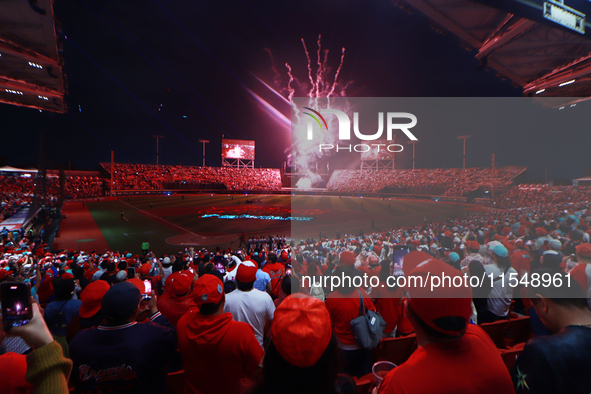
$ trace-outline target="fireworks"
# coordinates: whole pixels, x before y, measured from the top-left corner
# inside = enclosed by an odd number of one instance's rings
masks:
[[[302,109],[294,105],[293,97],[308,97],[306,107],[315,110],[332,108],[331,97],[346,97],[346,89],[353,81],[342,82],[339,78],[345,59],[345,48],[341,49],[340,63],[334,72],[329,63],[329,49],[322,49],[321,36],[319,34],[317,42],[316,58],[314,63],[303,37],[301,40],[307,62],[307,82],[302,82],[296,77],[295,68],[285,62],[286,73],[288,80],[286,86],[282,86],[281,74],[277,67],[271,50],[265,48],[271,58],[275,89],[257,77],[257,78],[265,87],[281,98],[284,103],[291,106],[292,122],[278,110],[253,92],[248,91],[265,109],[268,114],[279,120],[283,127],[299,127],[300,123],[304,121],[300,116]],[[318,158],[322,155],[331,154],[326,152],[319,152],[316,148],[318,140],[314,146],[310,141],[294,138],[292,132],[291,152],[288,153],[288,163],[296,168],[297,172],[301,176],[296,186],[300,188],[310,188],[321,179],[318,174]],[[329,126],[333,120],[331,116],[328,129],[323,131],[321,143],[328,144],[334,144],[337,139],[336,132],[330,132],[338,128]],[[334,108],[348,113],[349,108]]]

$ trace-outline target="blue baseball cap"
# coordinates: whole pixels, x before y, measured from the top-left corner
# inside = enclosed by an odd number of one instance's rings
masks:
[[[496,254],[497,256],[502,257],[508,257],[508,251],[506,247],[502,245],[498,245],[492,249],[492,252]]]
[[[459,261],[460,257],[459,256],[456,252],[451,252],[448,257],[450,261],[455,263],[455,262]]]

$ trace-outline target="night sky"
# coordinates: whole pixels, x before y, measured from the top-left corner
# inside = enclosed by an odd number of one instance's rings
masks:
[[[290,134],[253,99],[248,88],[289,116],[289,107],[276,98],[256,77],[283,92],[288,82],[285,62],[289,63],[299,82],[307,83],[306,58],[300,39],[304,39],[316,63],[316,39],[321,33],[323,49],[330,49],[328,64],[333,70],[338,66],[342,47],[346,48],[345,60],[339,79],[342,83],[351,82],[345,93],[352,97],[520,97],[522,91],[495,76],[496,71],[477,71],[475,52],[464,49],[456,37],[433,30],[430,20],[418,12],[409,14],[387,1],[366,2],[347,0],[281,2],[248,0],[201,2],[184,0],[168,1],[123,2],[118,0],[56,0],[56,12],[63,29],[65,69],[68,85],[68,114],[59,115],[0,104],[2,142],[1,163],[16,166],[38,166],[39,130],[48,129],[50,136],[47,163],[49,168],[71,164],[72,168],[93,170],[102,161],[109,161],[112,149],[118,162],[155,163],[156,140],[151,135],[163,135],[160,145],[160,164],[201,165],[201,139],[209,139],[206,156],[209,165],[220,166],[221,137],[256,140],[256,166],[281,167],[289,148]],[[529,179],[542,177],[544,164],[551,165],[550,179],[584,176],[587,155],[570,155],[567,146],[578,138],[589,138],[583,125],[574,136],[540,135],[526,126],[520,140],[521,161],[530,165]],[[434,135],[423,143],[448,152],[442,159],[420,158],[417,146],[417,168],[461,166],[461,142],[454,137]],[[480,135],[475,126],[468,144],[481,147],[468,152],[468,166],[487,166],[492,148],[483,143],[491,136]],[[549,160],[551,156],[569,157],[569,165],[562,165],[560,160]],[[495,147],[497,153],[514,142],[507,140]],[[272,53],[280,78],[274,74],[272,61],[266,48]],[[552,154],[544,151],[544,147],[553,149]],[[514,164],[508,160],[497,165]]]

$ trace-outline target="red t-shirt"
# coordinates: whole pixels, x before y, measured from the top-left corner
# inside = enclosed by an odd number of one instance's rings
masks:
[[[386,284],[380,282],[380,286],[373,288],[371,294],[372,299],[377,311],[387,323],[384,333],[390,333],[397,327],[402,311],[402,305],[400,305],[400,300],[403,296],[403,292],[401,288],[393,290],[388,288]]]
[[[198,393],[203,394],[216,393],[239,393],[244,386],[243,381],[256,370],[263,356],[263,350],[255,337],[253,327],[246,323],[233,321],[231,313],[226,313],[216,316],[206,316],[200,315],[197,308],[192,308],[178,321],[177,330],[179,348],[183,361],[183,368],[185,372],[185,393]]]
[[[281,286],[278,282],[281,276],[285,270],[285,266],[280,263],[276,263],[272,264],[266,264],[262,271],[268,273],[271,278],[271,287],[273,295],[276,297],[278,296],[278,291]]]
[[[526,251],[521,249],[517,249],[512,253],[510,257],[511,265],[517,272],[520,277],[523,271],[531,272],[531,259],[530,254]]]
[[[506,394],[515,393],[510,375],[498,351],[488,335],[478,326],[470,324],[467,331],[461,339],[452,343],[431,343],[416,350],[407,361],[387,374],[380,387],[379,394],[421,394],[426,393],[449,394],[496,394],[501,393]]]
[[[586,292],[587,288],[587,284],[588,280],[587,276],[586,271],[587,264],[582,263],[578,263],[570,272],[571,278],[577,281]]]
[[[355,339],[351,329],[351,320],[359,316],[360,298],[359,294],[356,290],[347,295],[342,294],[336,291],[328,295],[325,303],[330,315],[334,333],[340,342],[349,345],[355,345]],[[375,311],[375,307],[364,289],[360,289],[363,296],[365,309]]]

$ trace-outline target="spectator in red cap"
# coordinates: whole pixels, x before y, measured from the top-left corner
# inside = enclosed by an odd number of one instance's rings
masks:
[[[221,280],[213,275],[205,274],[195,282],[192,294],[196,307],[191,308],[178,322],[177,326],[179,347],[183,361],[183,366],[185,373],[185,392],[205,394],[214,393],[241,393],[241,381],[251,375],[257,368],[263,355],[263,350],[255,337],[253,328],[248,323],[233,321],[231,313],[224,313],[225,296]]]
[[[101,301],[101,308],[105,316],[104,324],[79,332],[70,344],[70,355],[74,364],[72,379],[77,392],[92,393],[120,392],[131,393],[164,393],[166,366],[176,358],[177,342],[176,330],[158,310],[156,295],[152,292],[152,297],[149,303],[150,315],[149,321],[145,323],[136,323],[136,317],[140,308],[141,292],[133,283],[126,281],[114,285],[107,291]]]
[[[326,300],[326,305],[330,315],[333,332],[336,336],[342,363],[342,372],[349,375],[359,377],[363,376],[371,371],[371,350],[358,347],[351,329],[351,320],[359,316],[360,302],[362,296],[365,309],[375,311],[375,307],[364,289],[357,290],[352,283],[342,283],[338,289],[329,294]],[[353,266],[356,260],[355,253],[348,251],[343,251],[340,255],[340,264],[335,273],[339,278],[346,277],[352,279],[360,274]]]
[[[254,329],[256,338],[263,348],[264,330],[266,324],[272,321],[275,308],[271,297],[266,293],[253,288],[254,281],[256,280],[257,265],[251,261],[248,260],[241,263],[237,270],[236,279],[237,285],[237,289],[226,296],[226,302],[224,308],[224,312],[230,312],[234,320],[244,322],[250,324]]]
[[[190,308],[195,306],[191,293],[194,276],[190,271],[175,272],[168,276],[165,283],[164,292],[158,300],[158,308],[164,316],[166,316],[170,323],[176,327],[178,321]]]
[[[548,286],[528,287],[528,294],[537,314],[544,324],[554,335],[538,337],[528,341],[511,372],[516,393],[591,393],[591,376],[588,372],[588,367],[591,363],[591,314],[586,301],[586,294],[576,280],[572,282],[558,271],[553,269],[541,269],[533,272],[541,275],[547,274],[553,279]]]
[[[101,301],[104,296],[110,287],[109,283],[105,281],[100,280],[91,283],[87,285],[80,295],[80,300],[82,303],[79,310],[79,314],[72,319],[68,325],[66,338],[69,343],[79,331],[92,327],[98,326],[104,320],[104,315],[101,310]]]
[[[470,288],[462,285],[458,287],[445,283],[431,291],[431,286],[408,286],[409,299],[405,304],[406,311],[416,331],[418,348],[407,361],[391,371],[384,379],[378,392],[383,394],[396,393],[434,393],[443,394],[450,393],[483,394],[512,393],[513,389],[510,376],[494,344],[486,333],[479,326],[468,324],[472,312],[471,301],[472,293]],[[462,279],[462,273],[439,260],[432,259],[417,266],[410,274],[427,280],[428,276],[445,275]]]
[[[269,274],[271,281],[270,283],[271,287],[271,293],[275,298],[279,296],[280,280],[285,271],[285,266],[277,261],[277,255],[273,253],[269,253],[267,257],[267,262],[263,268],[263,272]]]
[[[272,338],[264,357],[263,364],[263,380],[255,392],[265,394],[270,393],[300,394],[298,393],[317,394],[337,393],[335,382],[337,378],[338,351],[335,338],[332,334],[330,316],[324,302],[304,294],[295,294],[287,297],[276,310],[275,316],[272,326]]]

